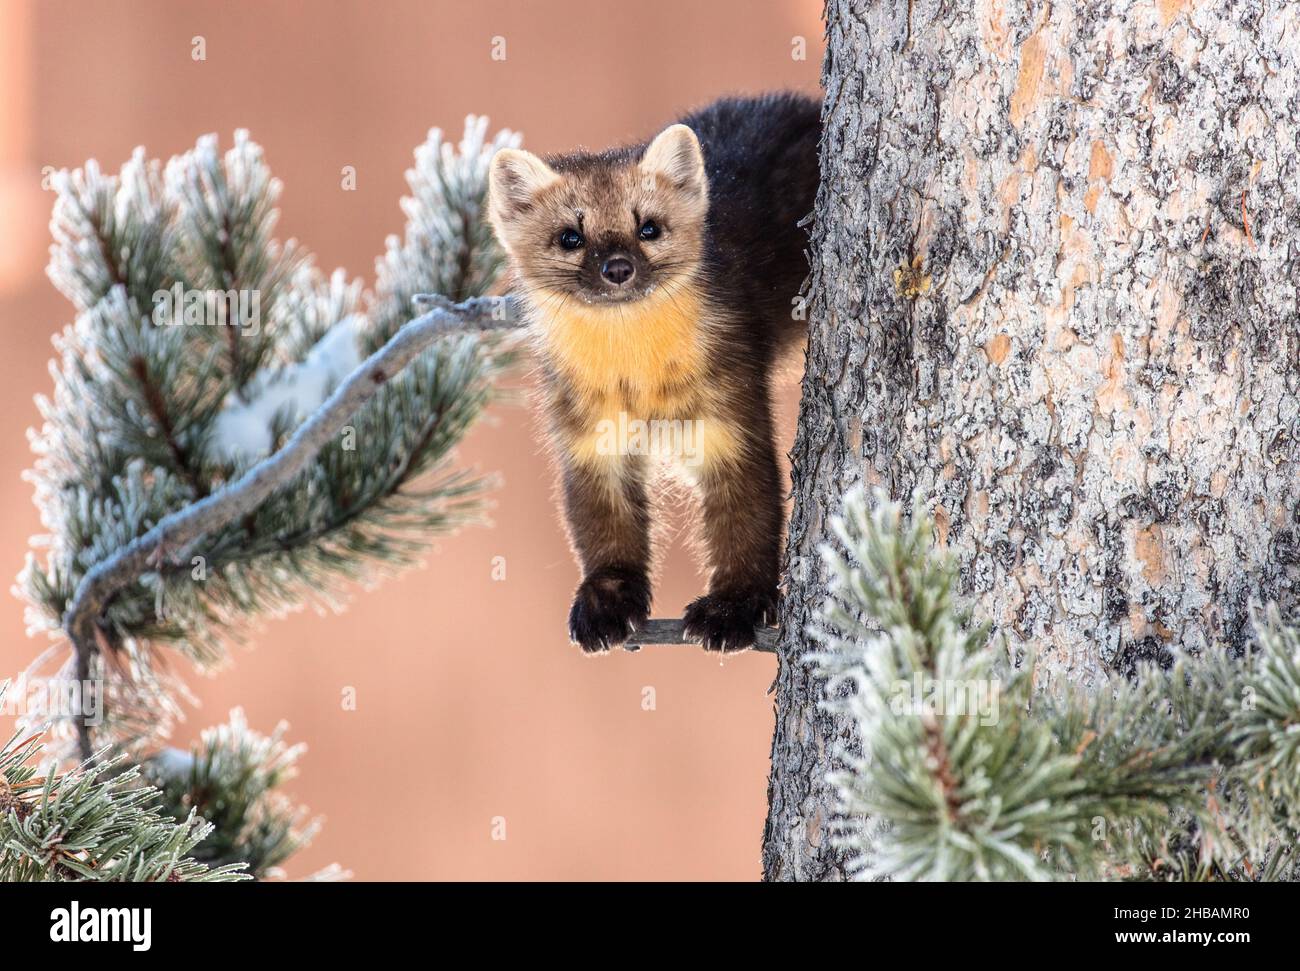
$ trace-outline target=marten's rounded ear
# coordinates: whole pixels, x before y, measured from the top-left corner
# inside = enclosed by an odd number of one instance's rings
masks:
[[[678,189],[703,193],[708,188],[702,152],[696,134],[684,124],[674,124],[658,135],[647,148],[639,165],[643,172],[651,176],[661,176]]]
[[[507,219],[528,208],[538,192],[559,179],[559,175],[538,156],[523,150],[505,148],[500,150],[493,156],[489,177],[489,204],[491,217],[495,220]]]

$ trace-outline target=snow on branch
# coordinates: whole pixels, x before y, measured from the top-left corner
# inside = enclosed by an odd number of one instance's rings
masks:
[[[89,681],[89,660],[98,647],[102,632],[98,620],[114,595],[152,568],[188,562],[190,544],[256,510],[270,496],[301,473],[328,442],[337,437],[342,427],[381,387],[442,336],[455,331],[482,331],[514,329],[520,326],[516,305],[509,298],[475,297],[455,305],[441,304],[408,324],[350,374],[277,452],[252,467],[241,477],[212,494],[163,518],[151,529],[90,569],[83,577],[64,617],[63,628],[76,647],[78,679]],[[84,722],[77,727],[82,757],[90,757],[92,745]]]
[[[29,631],[79,637],[74,651],[45,652],[24,674],[58,695],[76,672],[104,716],[90,729],[62,707],[23,716],[30,731],[49,730],[56,746],[111,743],[143,755],[167,739],[185,687],[159,653],[173,650],[203,669],[217,665],[251,619],[314,604],[337,605],[346,580],[395,571],[416,561],[431,538],[477,521],[486,480],[452,463],[451,453],[491,399],[493,377],[514,358],[508,349],[470,337],[433,341],[433,319],[408,327],[426,309],[456,332],[511,324],[508,300],[487,301],[503,257],[482,217],[491,156],[521,139],[506,129],[489,136],[485,118],[469,117],[458,143],[434,128],[414,155],[403,235],[389,238],[373,291],[340,269],[326,276],[301,245],[275,237],[280,189],[259,146],[242,130],[224,155],[211,135],[166,165],[137,151],[117,175],[93,163],[55,176],[50,278],[71,302],[76,317],[56,338],[52,393],[37,397],[43,424],[29,434],[36,462],[29,473],[45,532],[35,537],[18,585],[28,602]],[[353,383],[348,423],[334,442],[313,442],[300,425],[318,413],[367,356],[383,350],[387,380]],[[451,298],[413,309],[413,296],[430,291]],[[154,548],[142,538],[157,527],[163,542]]]

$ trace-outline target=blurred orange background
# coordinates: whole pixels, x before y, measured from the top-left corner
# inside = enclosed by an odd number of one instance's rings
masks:
[[[490,525],[438,540],[423,567],[355,596],[346,613],[266,622],[216,677],[188,679],[202,703],[177,733],[180,746],[240,704],[258,730],[287,719],[290,739],[310,746],[289,793],[326,818],[324,832],[287,869],[298,877],[336,860],[360,879],[757,879],[765,807],[774,660],[768,655],[710,656],[691,648],[663,647],[588,660],[566,642],[565,619],[577,573],[553,504],[551,471],[525,406],[501,404],[468,437],[458,462],[499,475]],[[138,144],[163,159],[189,148],[201,133],[250,129],[284,186],[280,235],[302,240],[325,269],[341,266],[370,282],[385,236],[404,228],[398,202],[413,149],[432,125],[456,134],[470,111],[524,133],[526,146],[542,153],[647,137],[684,110],[722,94],[791,87],[816,92],[823,47],[819,0],[666,0],[628,5],[599,0],[465,0],[461,2],[76,2],[61,0],[0,0],[0,314],[7,351],[0,357],[0,564],[16,575],[39,520],[21,471],[31,463],[24,432],[38,420],[32,396],[49,390],[50,337],[70,320],[70,308],[43,276],[52,195],[41,188],[44,167],[75,167],[91,156],[114,171]],[[678,537],[658,582],[655,615],[675,617],[704,584]],[[0,677],[18,674],[45,644],[26,638],[20,600],[0,598]],[[798,387],[788,380],[779,397],[782,452],[792,439]],[[343,166],[356,166],[357,191],[340,191]],[[191,59],[192,40],[202,36],[207,60]],[[505,557],[506,579],[492,580],[492,562]],[[505,38],[505,60],[492,59],[494,38]],[[356,711],[341,706],[346,688],[356,691]],[[505,840],[492,838],[495,817],[505,820]]]

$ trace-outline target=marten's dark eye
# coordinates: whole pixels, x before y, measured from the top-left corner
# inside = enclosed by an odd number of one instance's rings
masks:
[[[583,236],[576,230],[571,228],[563,230],[559,235],[558,240],[560,246],[566,250],[574,250],[582,246],[584,242]]]
[[[657,239],[661,234],[661,230],[658,224],[652,220],[648,220],[643,223],[638,232],[639,239],[647,241]]]

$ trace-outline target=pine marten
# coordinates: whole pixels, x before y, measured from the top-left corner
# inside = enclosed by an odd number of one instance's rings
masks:
[[[799,293],[808,271],[802,220],[812,212],[819,174],[820,101],[793,94],[724,99],[688,115],[649,142],[594,154],[581,152],[542,159],[525,151],[504,149],[492,159],[489,188],[489,215],[534,325],[550,432],[560,459],[567,528],[584,575],[569,614],[570,639],[590,653],[624,642],[650,615],[651,477],[666,450],[700,494],[703,538],[710,567],[708,592],[684,609],[685,632],[711,650],[739,650],[754,643],[756,628],[775,619],[784,494],[773,438],[769,381],[779,354],[805,336]],[[690,449],[644,447],[657,430],[676,429]]]

